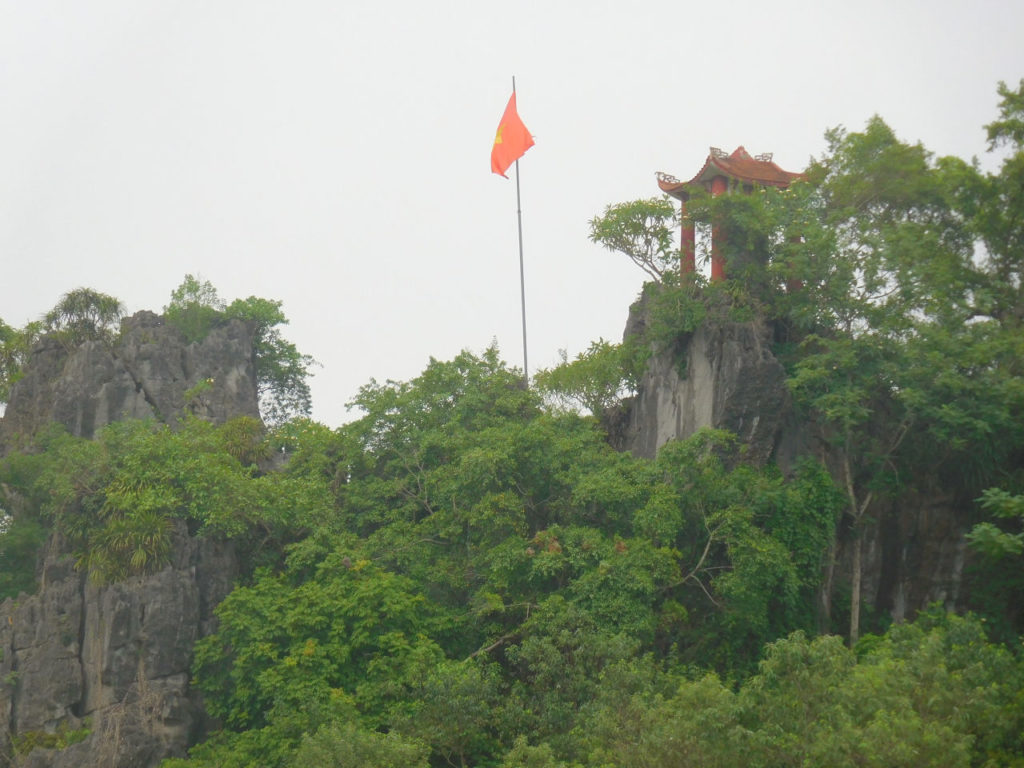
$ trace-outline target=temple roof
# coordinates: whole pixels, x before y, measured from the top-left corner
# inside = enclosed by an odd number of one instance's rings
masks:
[[[747,183],[785,188],[794,180],[800,178],[803,174],[785,171],[772,161],[772,153],[767,153],[751,156],[741,145],[730,155],[715,147],[710,148],[710,152],[702,168],[690,181],[682,182],[668,174],[658,173],[659,187],[668,194],[679,199],[685,199],[689,187],[695,184],[707,185],[715,176],[721,176]]]

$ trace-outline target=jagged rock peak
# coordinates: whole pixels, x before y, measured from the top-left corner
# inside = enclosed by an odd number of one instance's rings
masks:
[[[179,330],[164,323],[162,316],[146,310],[122,320],[120,335],[112,342],[88,341],[70,348],[54,335],[43,337],[34,349],[22,379],[13,386],[4,416],[0,420],[0,455],[50,422],[61,423],[74,435],[90,438],[104,425],[126,418],[153,418],[173,425],[186,410],[201,418],[219,423],[239,415],[259,417],[256,377],[253,359],[253,328],[241,320],[229,320],[214,327],[204,339],[189,344]]]
[[[682,335],[670,349],[657,350],[650,358],[636,395],[628,401],[611,430],[616,447],[641,457],[654,458],[659,448],[671,439],[685,439],[704,427],[728,430],[736,434],[747,447],[746,460],[762,465],[770,459],[781,437],[790,408],[784,368],[770,351],[770,329],[757,321],[746,323],[704,323],[691,334]],[[624,334],[625,338],[641,334],[648,321],[646,301],[642,300],[632,307]]]

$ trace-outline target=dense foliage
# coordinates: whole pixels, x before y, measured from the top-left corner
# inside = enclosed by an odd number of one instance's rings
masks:
[[[195,683],[224,729],[171,766],[300,766],[315,758],[343,765],[733,765],[737,759],[766,767],[795,759],[842,765],[977,765],[1013,754],[1021,725],[1021,663],[1010,652],[987,642],[979,622],[939,615],[863,640],[856,655],[834,637],[813,639],[815,591],[843,497],[820,466],[807,463],[790,479],[736,462],[739,446],[725,433],[706,432],[667,446],[653,464],[611,451],[594,419],[548,411],[492,350],[432,364],[413,382],[367,385],[357,400],[366,415],[336,431],[298,421],[272,433],[267,441],[291,454],[285,470],[262,474],[252,462],[264,453],[257,432],[238,422],[218,427],[189,419],[176,431],[138,421],[111,425],[94,442],[51,433],[38,454],[7,457],[2,481],[22,491],[26,520],[65,531],[97,576],[111,578],[160,567],[160,539],[178,519],[200,535],[230,535],[248,546],[251,574],[218,608],[219,629],[195,648]]]
[[[819,428],[829,448],[835,480],[846,496],[844,527],[851,530],[853,558],[849,631],[854,641],[859,633],[862,532],[882,502],[911,490],[915,476],[941,482],[950,494],[967,502],[992,485],[1021,491],[1019,469],[1024,452],[1024,285],[1024,230],[1020,215],[1024,192],[1024,80],[1015,91],[1001,84],[1001,117],[988,127],[991,146],[1009,148],[997,173],[985,173],[958,158],[935,158],[919,144],[903,144],[880,118],[872,118],[862,132],[828,131],[829,150],[786,190],[762,189],[750,195],[692,196],[687,213],[698,221],[717,221],[723,230],[727,280],[710,284],[692,273],[676,284],[652,283],[647,289],[648,320],[643,337],[629,343],[670,351],[676,340],[705,322],[733,321],[766,323],[773,329],[777,355],[787,367],[794,401]],[[633,259],[633,224],[613,208],[593,231]]]
[[[369,382],[352,402],[360,417],[334,431],[300,417],[309,395],[299,387],[311,362],[276,334],[281,305],[256,298],[225,305],[211,286],[188,275],[164,313],[191,340],[232,316],[255,324],[272,394],[291,393],[271,430],[247,418],[216,426],[189,418],[174,427],[134,421],[109,425],[91,442],[54,430],[38,437],[34,451],[0,460],[6,514],[0,518],[0,597],[32,586],[35,552],[48,532],[60,533],[95,580],[118,579],[163,568],[177,535],[230,537],[243,555],[242,578],[217,609],[217,628],[194,648],[193,683],[221,729],[164,768],[297,768],[312,765],[657,768],[677,766],[995,766],[1024,764],[1024,666],[1010,598],[989,606],[1006,646],[989,639],[986,619],[928,611],[909,623],[860,632],[859,537],[880,504],[925,483],[976,507],[979,523],[968,540],[1011,591],[1021,582],[1024,415],[1020,201],[1024,197],[1024,81],[1018,93],[1002,86],[1002,118],[990,126],[990,140],[1012,150],[997,174],[899,142],[882,120],[872,119],[862,133],[830,132],[830,149],[791,190],[693,200],[692,215],[729,223],[728,281],[707,285],[697,276],[665,279],[671,254],[663,236],[672,212],[652,204],[614,206],[592,224],[594,238],[655,269],[643,335],[622,346],[599,341],[576,359],[539,375],[535,390],[492,349],[433,361],[411,382]],[[650,351],[664,351],[703,322],[756,321],[771,329],[796,402],[822,443],[819,453],[786,469],[749,466],[735,437],[712,429],[665,445],[651,462],[612,450],[601,422],[634,385]],[[838,537],[852,541],[849,622],[838,621],[831,604]],[[847,637],[820,632],[837,625]]]
[[[115,422],[102,430],[95,441],[75,438],[58,428],[38,437],[38,453],[12,454],[3,461],[3,480],[19,492],[13,498],[25,513],[14,517],[19,526],[34,523],[54,527],[65,536],[78,561],[97,580],[104,581],[152,571],[166,565],[171,552],[175,521],[185,521],[193,530],[240,536],[249,534],[252,526],[264,520],[251,516],[256,509],[267,515],[268,500],[265,488],[278,478],[257,479],[238,457],[245,453],[235,438],[240,427],[253,420],[243,418],[219,428],[196,419],[188,419],[176,431],[165,425],[142,421]]]

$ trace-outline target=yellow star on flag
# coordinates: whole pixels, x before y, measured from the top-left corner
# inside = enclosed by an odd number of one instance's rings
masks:
[[[505,176],[505,171],[534,144],[533,137],[519,117],[516,108],[516,95],[514,90],[497,129],[491,157],[492,172]]]

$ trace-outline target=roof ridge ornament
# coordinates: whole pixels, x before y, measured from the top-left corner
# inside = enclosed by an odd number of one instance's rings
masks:
[[[797,173],[784,170],[774,163],[772,153],[762,153],[753,157],[740,145],[732,154],[728,155],[717,147],[710,147],[710,152],[700,170],[688,181],[681,181],[662,172],[657,173],[658,182],[662,191],[679,200],[685,200],[689,198],[690,193],[700,187],[708,189],[715,178],[722,177],[747,185],[766,186],[785,189],[794,181],[805,176],[801,173]]]

